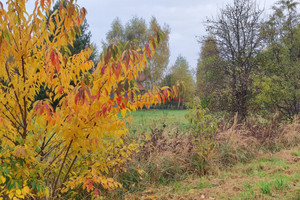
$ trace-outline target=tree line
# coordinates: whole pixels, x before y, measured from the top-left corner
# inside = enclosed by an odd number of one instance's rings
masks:
[[[208,18],[205,24],[209,35],[199,41],[202,45],[201,53],[198,64],[197,73],[197,93],[208,108],[219,111],[228,111],[232,113],[237,113],[242,120],[251,112],[264,114],[271,113],[278,111],[284,116],[291,119],[295,115],[299,114],[300,106],[300,25],[298,9],[299,2],[292,0],[279,0],[272,8],[272,12],[265,20],[263,10],[258,8],[254,0],[234,0],[233,5],[229,4],[224,8],[220,10],[217,18]]]
[[[223,8],[219,9],[219,13],[215,17],[209,18],[204,22],[208,35],[197,37],[201,49],[196,70],[192,70],[185,57],[178,55],[176,62],[169,67],[169,59],[170,55],[169,42],[170,26],[166,24],[160,25],[154,16],[150,21],[148,25],[143,18],[134,17],[124,24],[119,17],[112,22],[111,27],[102,43],[102,50],[113,43],[121,43],[126,49],[132,44],[144,46],[155,31],[161,31],[165,33],[160,46],[142,74],[136,81],[143,87],[138,89],[147,91],[156,86],[171,86],[181,80],[182,84],[180,94],[184,102],[168,102],[167,104],[176,108],[183,107],[196,96],[200,97],[203,106],[213,111],[225,111],[233,114],[238,113],[240,119],[244,119],[250,112],[265,114],[279,112],[284,116],[291,119],[294,115],[299,114],[300,107],[299,100],[299,89],[300,71],[299,60],[300,54],[299,1],[295,0],[280,0],[273,5],[271,14],[266,17],[265,11],[259,8],[255,1],[249,0],[234,0],[232,4],[228,4]],[[82,25],[82,35],[74,48],[81,49],[90,43],[91,32],[87,32],[87,21]],[[86,45],[78,45],[82,42]]]

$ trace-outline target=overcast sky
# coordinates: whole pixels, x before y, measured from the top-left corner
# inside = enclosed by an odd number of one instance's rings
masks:
[[[77,3],[82,7],[84,7],[88,10],[87,19],[92,36],[92,42],[101,48],[101,42],[105,37],[110,28],[112,22],[116,17],[120,18],[123,24],[126,24],[133,16],[142,17],[149,23],[152,16],[155,16],[161,25],[165,23],[169,25],[171,29],[170,39],[169,44],[171,53],[169,65],[170,67],[175,61],[177,56],[180,55],[184,56],[187,60],[191,68],[195,69],[197,64],[197,60],[199,56],[200,46],[197,42],[196,36],[202,36],[206,35],[203,21],[208,17],[216,16],[217,10],[224,7],[228,3],[232,3],[234,0],[78,0]],[[257,0],[257,3],[268,12],[270,12],[270,8],[277,0]],[[29,7],[33,5],[34,0],[29,0]]]

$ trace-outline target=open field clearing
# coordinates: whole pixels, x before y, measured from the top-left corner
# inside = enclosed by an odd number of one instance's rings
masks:
[[[185,115],[189,112],[186,110],[139,110],[134,112],[130,113],[129,117],[130,117],[132,121],[128,125],[130,132],[142,131],[146,132],[150,132],[151,128],[153,129],[157,127],[161,128],[164,125],[171,127],[172,126],[177,128],[183,131],[186,131],[190,126],[189,122],[188,121],[185,117]]]

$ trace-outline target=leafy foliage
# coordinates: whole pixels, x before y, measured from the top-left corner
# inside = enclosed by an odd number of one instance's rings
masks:
[[[194,139],[194,143],[198,151],[197,152],[199,160],[199,166],[201,174],[202,176],[206,173],[208,165],[215,150],[216,145],[214,141],[215,134],[217,129],[217,124],[213,119],[212,115],[208,113],[210,111],[206,108],[202,108],[200,99],[199,98],[195,98],[191,103],[191,108],[190,113],[187,114],[186,117],[190,122],[192,127],[192,132]]]
[[[207,24],[206,27],[210,35],[214,36],[218,48],[220,53],[220,57],[224,63],[222,69],[230,81],[226,85],[229,91],[228,95],[230,99],[230,109],[232,113],[238,113],[240,119],[244,119],[246,117],[248,108],[249,100],[251,97],[251,92],[252,85],[251,76],[252,72],[256,70],[257,66],[257,61],[256,57],[262,48],[262,38],[260,34],[261,26],[261,19],[262,11],[256,5],[255,1],[251,0],[234,0],[232,4],[227,4],[225,8],[221,9],[216,19],[212,18],[207,20]]]
[[[228,92],[226,89],[226,84],[228,84],[228,81],[223,69],[224,65],[220,57],[220,53],[217,46],[215,39],[211,36],[204,40],[202,45],[200,58],[198,62],[196,81],[197,79],[196,88],[196,95],[199,96],[202,101],[202,105],[209,108],[211,110],[223,110],[228,109],[228,104],[226,96],[226,92]]]
[[[284,116],[291,119],[300,112],[300,92],[299,94],[300,82],[300,21],[299,14],[297,10],[298,3],[294,1],[280,1],[277,5],[273,7],[274,11],[267,22],[264,25],[262,34],[268,47],[261,55],[261,62],[260,73],[256,76],[255,85],[257,94],[255,102],[260,108],[270,111],[280,110]]]
[[[70,56],[63,53],[74,41],[84,21],[86,10],[75,4],[73,0],[65,1],[65,5],[60,4],[58,8],[49,18],[47,22],[44,12],[49,13],[54,0],[37,0],[33,12],[29,15],[26,10],[26,1],[7,0],[8,10],[4,9],[1,1],[0,36],[0,105],[0,197],[9,198],[49,198],[56,199],[63,196],[67,198],[83,198],[79,193],[92,197],[101,196],[104,192],[122,186],[114,180],[114,175],[135,149],[135,143],[125,144],[124,140],[126,136],[125,120],[118,117],[119,112],[124,118],[127,112],[162,102],[177,93],[176,87],[159,89],[155,88],[144,95],[139,94],[134,81],[140,72],[144,70],[148,58],[152,58],[161,36],[160,32],[142,48],[132,45],[125,50],[122,46],[115,43],[111,44],[101,55],[97,66],[89,59],[92,53],[92,49],[88,48],[83,49],[80,53]],[[35,96],[39,91],[42,85],[54,92],[46,92],[47,98],[35,102]],[[60,98],[57,106],[53,108],[52,103]],[[125,89],[124,85],[125,81],[130,82],[129,86]],[[94,67],[95,69],[90,75],[89,70]]]
[[[147,77],[143,80],[143,84],[146,89],[151,89],[162,82],[163,75],[162,71],[166,70],[169,60],[170,53],[169,46],[169,41],[170,27],[166,24],[163,26],[159,25],[156,18],[153,16],[148,26],[143,18],[134,17],[127,22],[125,26],[123,26],[121,21],[118,17],[112,22],[111,29],[106,36],[106,42],[102,43],[104,47],[110,43],[116,41],[122,42],[124,44],[127,42],[135,42],[141,45],[145,45],[150,38],[157,32],[162,31],[164,32],[164,37],[161,38],[160,45],[157,47],[156,52],[145,69],[144,75]]]
[[[194,81],[190,67],[186,59],[182,56],[178,56],[174,64],[171,68],[169,73],[165,76],[165,78],[162,83],[169,86],[173,85],[177,83],[180,83],[179,94],[178,93],[179,99],[175,102],[177,105],[178,110],[182,104],[182,106],[184,105],[190,101],[191,101],[194,95],[195,86]]]

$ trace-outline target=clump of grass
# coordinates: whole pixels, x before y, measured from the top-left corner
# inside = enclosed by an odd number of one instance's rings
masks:
[[[281,177],[277,177],[274,182],[274,185],[277,190],[282,190],[286,188],[288,184],[287,178],[284,176],[279,176]]]
[[[200,181],[197,186],[198,189],[211,188],[215,186],[213,185],[207,181]]]
[[[218,163],[223,167],[230,167],[240,162],[244,163],[249,161],[256,155],[259,150],[259,141],[253,136],[251,136],[250,132],[242,125],[237,123],[238,121],[237,116],[235,116],[233,125],[231,127],[224,130],[224,128],[219,130],[220,131],[217,135],[216,139],[218,143],[217,158]],[[224,126],[227,127],[227,125]]]
[[[259,183],[259,186],[263,194],[270,194],[271,192],[271,184],[268,182],[263,181]]]
[[[292,152],[292,155],[295,156],[300,157],[300,148],[299,151],[296,151]]]
[[[247,192],[245,193],[248,194],[249,193],[251,197],[254,197],[254,191],[253,186],[247,183],[243,185],[245,186],[244,187]]]

